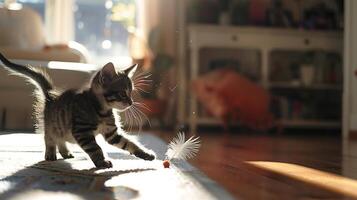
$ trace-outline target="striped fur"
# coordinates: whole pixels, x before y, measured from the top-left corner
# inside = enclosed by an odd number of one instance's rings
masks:
[[[130,67],[122,72],[116,72],[113,64],[109,63],[96,73],[91,82],[90,87],[84,90],[68,90],[56,95],[52,84],[46,73],[35,68],[28,67],[12,63],[0,53],[0,60],[5,64],[6,68],[21,74],[35,82],[45,98],[45,101],[41,102],[37,109],[38,118],[42,120],[44,124],[40,124],[40,127],[44,127],[44,135],[46,148],[45,157],[46,160],[56,160],[56,148],[64,159],[74,158],[66,146],[66,142],[77,143],[89,156],[97,168],[107,168],[112,167],[111,161],[105,160],[102,150],[95,140],[96,134],[102,134],[108,143],[117,147],[123,149],[140,158],[147,160],[152,160],[156,158],[153,152],[144,148],[138,143],[128,137],[120,125],[120,121],[115,120],[120,119],[113,110],[114,109],[122,112],[129,108],[133,103],[131,97],[131,92],[133,88],[132,83],[130,78],[136,69],[136,65]]]

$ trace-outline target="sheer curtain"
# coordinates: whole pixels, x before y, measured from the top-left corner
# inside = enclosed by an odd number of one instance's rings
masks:
[[[177,86],[177,77],[178,71],[176,65],[176,52],[179,32],[184,30],[178,30],[177,20],[178,8],[178,2],[184,0],[140,0],[142,8],[138,10],[141,12],[141,19],[139,19],[139,28],[142,35],[147,42],[150,33],[154,28],[158,28],[159,32],[159,35],[157,43],[159,53],[165,54],[173,58],[173,66],[167,71],[161,73],[161,80],[157,95],[162,102],[166,102],[166,110],[162,118],[166,125],[174,125],[175,119],[177,92],[176,88]]]
[[[74,39],[74,21],[73,0],[46,0],[45,19],[45,25],[47,33],[47,44],[66,44],[70,41]]]
[[[147,41],[151,30],[154,28],[159,28],[160,32],[160,36],[159,45],[160,50],[174,57],[176,50],[177,33],[179,30],[176,29],[176,10],[177,0],[139,0],[138,12],[140,12],[138,25],[139,29],[138,34],[143,37]]]

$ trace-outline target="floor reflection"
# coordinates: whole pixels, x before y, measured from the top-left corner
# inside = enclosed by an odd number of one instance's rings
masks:
[[[246,163],[270,172],[286,176],[292,179],[304,182],[304,183],[313,185],[343,195],[350,197],[357,198],[357,180],[334,174],[295,164],[278,162],[256,161],[247,161]]]

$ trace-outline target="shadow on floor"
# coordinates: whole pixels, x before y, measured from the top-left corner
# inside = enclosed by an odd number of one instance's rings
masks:
[[[106,187],[103,183],[115,176],[129,173],[153,170],[153,168],[143,169],[134,169],[117,171],[113,170],[107,172],[105,171],[99,174],[96,174],[97,169],[81,170],[77,170],[73,169],[70,163],[64,160],[59,160],[54,162],[41,161],[16,172],[15,173],[0,180],[0,199],[14,199],[19,200],[26,199],[50,199],[54,198],[63,199],[126,199],[131,199],[136,197],[139,195],[139,191],[131,188],[118,186],[119,187]],[[53,168],[44,166],[50,164]],[[67,172],[62,169],[68,169]]]

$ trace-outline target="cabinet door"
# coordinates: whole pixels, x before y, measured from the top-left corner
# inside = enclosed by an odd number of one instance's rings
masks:
[[[342,83],[342,60],[339,52],[326,51],[318,49],[302,50],[281,50],[272,50],[270,54],[269,73],[269,88],[274,98],[273,107],[272,111],[281,124],[286,127],[303,128],[322,128],[335,129],[339,131],[341,127]]]

